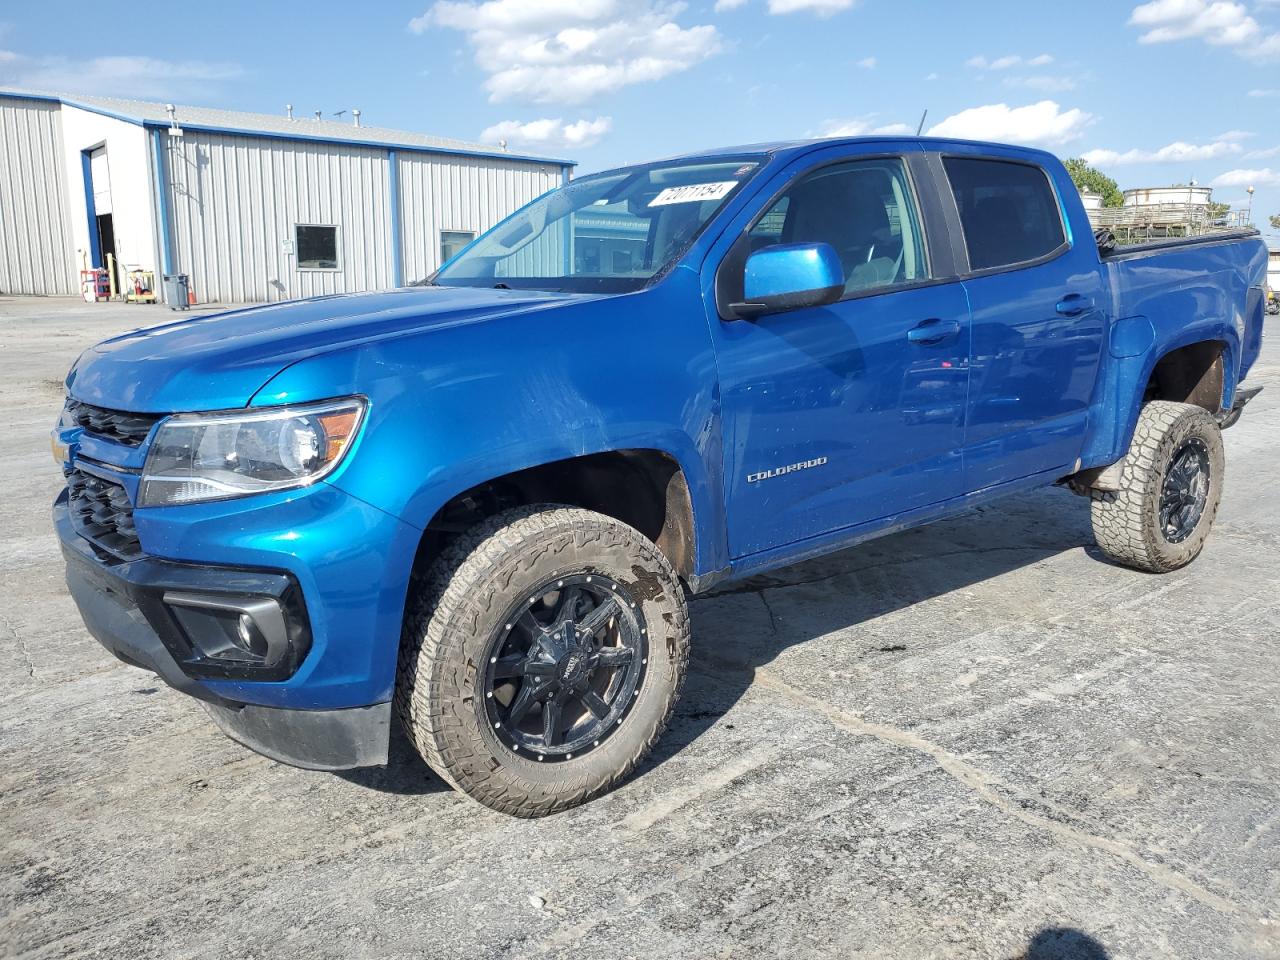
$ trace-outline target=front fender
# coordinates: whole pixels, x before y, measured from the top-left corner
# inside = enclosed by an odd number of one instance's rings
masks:
[[[623,449],[656,449],[679,463],[688,484],[695,521],[696,573],[724,565],[721,477],[722,450],[714,360],[695,281],[678,271],[649,290],[546,310],[535,315],[507,317],[345,349],[303,361],[279,373],[258,395],[273,404],[359,393],[369,398],[368,417],[357,449],[329,480],[342,490],[423,530],[447,500],[473,486],[518,470],[568,458]]]

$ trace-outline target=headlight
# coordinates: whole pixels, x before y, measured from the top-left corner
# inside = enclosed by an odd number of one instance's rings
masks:
[[[327,475],[341,462],[357,433],[367,404],[359,397],[321,403],[210,414],[180,414],[165,419],[160,426],[144,466],[138,507],[182,504],[223,499],[308,485]]]

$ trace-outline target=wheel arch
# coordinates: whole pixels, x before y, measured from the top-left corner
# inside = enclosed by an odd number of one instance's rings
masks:
[[[629,524],[657,546],[686,584],[697,574],[700,549],[697,524],[703,505],[695,502],[700,478],[691,477],[680,459],[669,450],[653,447],[627,447],[543,460],[503,472],[456,479],[445,494],[437,493],[438,506],[422,524],[423,531],[414,563],[415,574],[423,571],[454,537],[483,520],[507,509],[539,503],[550,503],[587,509]]]
[[[1235,381],[1232,342],[1224,335],[1191,330],[1172,340],[1161,343],[1146,354],[1140,375],[1133,378],[1121,434],[1122,443],[1116,457],[1122,457],[1130,445],[1143,407],[1154,399],[1197,405],[1214,415],[1225,409],[1229,409],[1234,395]]]
[[[1237,374],[1238,341],[1220,324],[1203,324],[1179,330],[1174,336],[1159,337],[1155,326],[1145,317],[1135,316],[1113,323],[1109,362],[1100,381],[1099,413],[1075,478],[1086,487],[1114,472],[1130,447],[1143,407],[1154,399],[1196,405],[1216,416],[1234,403]]]

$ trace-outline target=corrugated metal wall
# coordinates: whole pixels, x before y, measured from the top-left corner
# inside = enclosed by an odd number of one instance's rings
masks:
[[[174,271],[188,274],[199,301],[272,301],[393,286],[389,174],[386,151],[380,149],[190,131],[177,138],[166,134]],[[333,270],[298,270],[292,245],[297,224],[337,225],[340,268]]]
[[[36,295],[73,295],[78,289],[73,243],[68,220],[65,167],[61,142],[59,104],[35,100],[0,98],[0,293]]]
[[[410,282],[427,276],[440,266],[440,231],[467,231],[480,234],[521,206],[561,183],[562,171],[560,166],[483,158],[402,152],[399,156],[401,212],[405,282]]]

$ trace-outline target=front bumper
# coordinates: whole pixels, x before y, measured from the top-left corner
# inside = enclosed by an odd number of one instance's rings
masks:
[[[193,654],[171,612],[173,596],[247,596],[266,599],[290,597],[297,586],[290,574],[174,562],[149,556],[118,564],[104,562],[89,543],[77,534],[70,519],[65,492],[54,505],[54,520],[65,559],[67,585],[91,635],[120,660],[156,673],[167,685],[203,701],[215,721],[230,737],[273,759],[304,768],[330,770],[386,764],[391,707],[389,700],[368,705],[331,709],[293,709],[237,700],[225,695],[228,690],[253,687],[260,699],[273,688],[285,689],[289,684],[253,681],[236,684],[209,678],[209,663]]]

